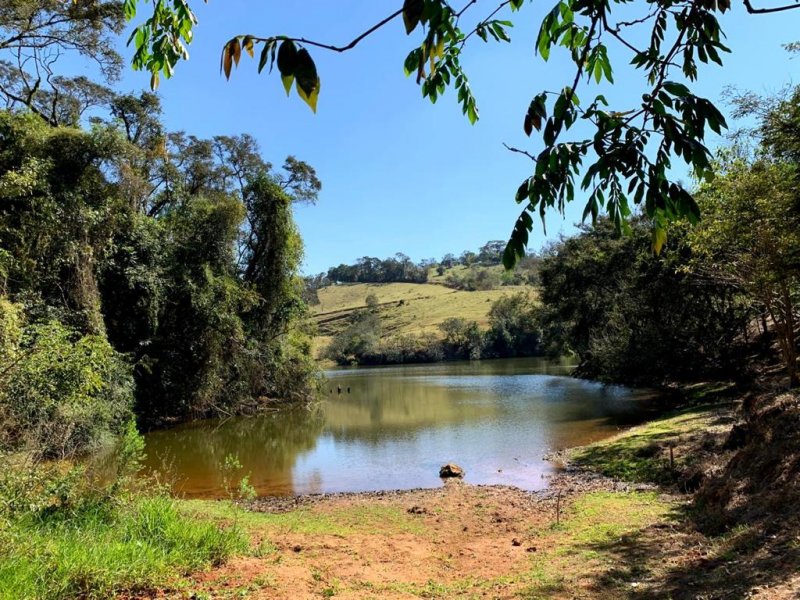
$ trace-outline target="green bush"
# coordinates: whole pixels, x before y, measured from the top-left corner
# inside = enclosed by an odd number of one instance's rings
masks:
[[[578,371],[581,375],[606,381],[650,385],[671,381],[689,381],[712,377],[728,377],[738,370],[741,348],[739,343],[748,319],[747,303],[740,289],[725,280],[714,281],[688,270],[693,254],[687,242],[685,228],[673,226],[660,256],[653,255],[650,225],[645,219],[634,219],[630,235],[620,236],[608,219],[600,219],[595,227],[556,244],[541,265],[541,297],[543,308],[539,316],[548,353],[574,353],[580,362]]]
[[[126,423],[132,418],[133,389],[130,368],[103,337],[95,335],[80,335],[56,321],[20,328],[12,306],[4,302],[1,339],[5,350],[0,370],[0,416],[4,433],[2,441],[6,449],[25,449],[42,458],[66,458],[82,454],[94,449],[123,431]]]
[[[541,354],[541,333],[539,313],[541,308],[527,292],[520,292],[512,295],[504,295],[493,303],[489,313],[489,322],[490,328],[486,335],[487,352],[491,355],[502,357],[529,356]]]

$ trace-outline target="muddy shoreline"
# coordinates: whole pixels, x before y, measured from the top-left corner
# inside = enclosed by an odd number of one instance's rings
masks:
[[[239,504],[252,512],[273,513],[282,513],[323,503],[353,500],[365,500],[388,501],[440,496],[460,486],[465,486],[498,494],[509,492],[528,499],[532,504],[550,503],[559,496],[566,497],[596,491],[643,491],[657,489],[652,484],[632,484],[610,478],[589,470],[573,466],[567,462],[561,470],[548,476],[548,487],[542,490],[528,491],[514,486],[498,485],[470,484],[468,480],[446,479],[441,487],[433,488],[423,488],[308,494],[293,496],[265,496]],[[565,461],[563,454],[559,453],[559,461]]]

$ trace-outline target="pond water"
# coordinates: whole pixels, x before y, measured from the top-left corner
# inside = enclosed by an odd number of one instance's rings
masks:
[[[466,469],[466,482],[481,484],[507,484],[531,490],[547,487],[546,475],[555,468],[542,457],[550,451],[595,441],[648,417],[657,401],[653,393],[569,378],[570,365],[537,359],[510,359],[479,362],[329,370],[324,399],[313,408],[284,411],[254,417],[204,421],[146,434],[146,468],[172,484],[175,491],[189,497],[224,497],[222,465],[227,455],[236,455],[259,495],[281,495],[435,487],[442,484],[437,475],[440,465],[453,461]]]

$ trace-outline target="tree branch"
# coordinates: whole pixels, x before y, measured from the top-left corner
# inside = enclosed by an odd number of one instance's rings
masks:
[[[743,0],[744,5],[748,13],[753,14],[765,14],[781,12],[795,9],[800,8],[800,3],[769,8],[757,8],[753,7],[750,0]]]
[[[273,39],[278,39],[301,43],[341,53],[350,50],[367,37],[403,13],[403,9],[401,8],[376,24],[355,38],[349,43],[343,46],[337,46],[318,42],[304,38],[294,38],[282,36],[277,38],[266,38],[252,37],[255,41],[266,42]]]

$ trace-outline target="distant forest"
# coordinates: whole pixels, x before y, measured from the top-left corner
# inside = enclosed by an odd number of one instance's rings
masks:
[[[358,259],[352,264],[341,264],[317,275],[306,277],[306,300],[312,304],[318,303],[316,291],[327,286],[343,283],[426,283],[430,281],[443,284],[455,289],[474,290],[494,289],[502,285],[535,285],[538,281],[538,268],[542,258],[535,253],[524,258],[513,272],[505,272],[498,268],[502,263],[502,257],[506,242],[501,240],[491,240],[479,248],[477,252],[466,250],[457,256],[451,253],[446,254],[439,260],[431,258],[415,262],[402,252],[384,259],[366,256]],[[443,279],[431,281],[436,276]]]

